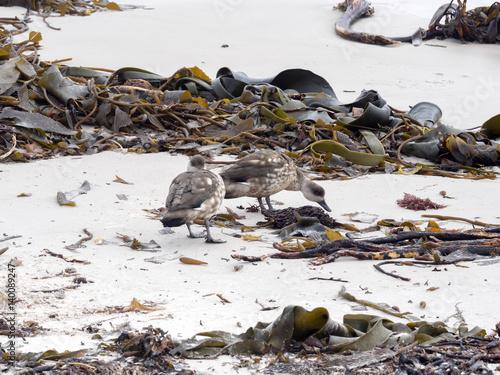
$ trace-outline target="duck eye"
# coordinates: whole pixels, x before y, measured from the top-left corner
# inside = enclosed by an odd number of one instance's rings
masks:
[[[313,189],[313,194],[316,196],[322,196],[324,193],[323,189],[319,188],[315,188],[317,189]]]

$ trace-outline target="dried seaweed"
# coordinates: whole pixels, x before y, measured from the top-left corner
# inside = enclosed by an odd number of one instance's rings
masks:
[[[421,28],[415,31],[411,36],[399,37],[386,37],[381,35],[358,32],[351,28],[352,24],[362,17],[372,16],[375,10],[367,0],[346,0],[335,8],[345,12],[336,22],[335,27],[337,34],[346,39],[362,43],[380,45],[382,46],[407,42],[419,45],[425,40],[436,38],[442,39],[451,38],[460,39],[463,43],[476,41],[482,43],[495,43],[500,42],[499,11],[499,2],[493,2],[491,6],[485,6],[477,7],[471,10],[467,10],[467,0],[457,0],[457,5],[454,0],[439,7],[430,21],[427,30]]]
[[[397,200],[398,206],[412,210],[416,211],[434,209],[441,209],[447,207],[444,205],[438,204],[432,201],[428,198],[423,199],[411,194],[404,193],[404,198]]]
[[[62,259],[67,262],[72,263],[90,264],[92,263],[86,260],[80,260],[69,257],[62,254],[56,253],[51,251],[47,249],[44,249],[45,253],[51,256],[56,257]]]
[[[297,219],[293,212],[295,211],[302,217],[306,217],[308,218],[313,217],[318,219],[320,223],[329,228],[334,228],[338,226],[335,220],[320,208],[312,206],[302,206],[297,208],[289,207],[285,209],[272,211],[270,210],[261,211],[267,221],[272,224],[272,228],[280,229],[297,222]]]
[[[200,332],[191,339],[177,341],[161,329],[149,327],[139,331],[124,331],[109,342],[102,341],[99,351],[92,353],[86,350],[60,352],[49,350],[42,353],[18,353],[17,369],[31,369],[31,373],[49,371],[53,374],[77,373],[82,374],[110,374],[114,373],[135,374],[154,374],[158,373],[181,374],[190,373],[188,359],[214,359],[224,354],[236,356],[242,361],[253,358],[249,369],[258,372],[271,372],[293,374],[313,373],[322,374],[354,372],[359,374],[402,373],[441,373],[441,369],[451,369],[453,373],[490,374],[487,364],[500,364],[498,331],[488,336],[485,330],[479,327],[468,327],[463,318],[459,329],[451,327],[441,321],[432,322],[413,320],[406,324],[394,322],[376,315],[360,314],[346,314],[341,322],[332,321],[326,308],[319,307],[309,311],[298,305],[291,305],[286,307],[272,323],[259,322],[239,335],[223,331]],[[410,317],[407,312],[399,314],[386,304],[356,299],[341,287],[340,297],[403,317]],[[0,318],[0,329],[8,325]],[[105,359],[104,354],[113,354],[114,358]],[[255,360],[258,358],[268,357],[268,361]]]
[[[85,227],[83,230],[83,231],[86,235],[87,236],[80,239],[80,240],[75,243],[74,244],[65,246],[66,249],[73,251],[77,249],[86,246],[82,243],[90,240],[93,238],[93,234],[89,232]]]
[[[447,255],[460,251],[481,256],[497,256],[500,248],[500,227],[493,227],[470,232],[456,231],[407,231],[394,235],[384,236],[369,240],[360,240],[340,239],[311,246],[306,249],[291,249],[278,242],[272,245],[280,252],[258,257],[247,255],[234,254],[231,258],[252,262],[261,261],[267,258],[286,259],[295,259],[312,258],[311,263],[317,265],[333,262],[338,258],[348,256],[361,260],[383,260],[401,258],[411,258],[425,256],[431,256],[436,253]]]
[[[90,184],[86,179],[82,184],[80,188],[65,193],[61,192],[57,192],[56,196],[58,204],[61,205],[72,206],[76,206],[75,202],[71,200],[81,194],[87,194],[87,192],[91,190]]]
[[[124,68],[111,72],[106,69],[90,69],[40,61],[37,54],[41,33],[31,32],[28,40],[14,44],[7,31],[0,39],[0,50],[8,51],[0,62],[0,158],[5,162],[24,161],[68,155],[84,155],[112,149],[141,153],[165,152],[194,154],[210,152],[215,156],[228,153],[237,154],[258,148],[271,148],[288,152],[302,168],[315,172],[323,179],[357,176],[372,172],[412,174],[431,174],[456,178],[495,178],[497,173],[481,168],[486,165],[499,165],[499,151],[483,133],[462,132],[451,127],[439,128],[440,109],[432,103],[420,102],[404,113],[392,110],[375,90],[363,91],[353,103],[341,103],[326,80],[312,72],[302,69],[289,69],[265,80],[252,78],[243,73],[221,68],[212,80],[197,67],[181,68],[166,77],[138,68]],[[438,165],[411,164],[403,159],[402,153],[426,158]],[[493,118],[485,123],[488,134],[496,134],[497,121]],[[430,152],[422,154],[422,148]]]

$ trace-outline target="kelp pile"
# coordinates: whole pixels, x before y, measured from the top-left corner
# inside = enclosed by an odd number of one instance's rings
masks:
[[[458,39],[465,43],[476,41],[482,43],[495,43],[500,42],[500,24],[499,3],[495,2],[490,6],[477,7],[471,10],[466,9],[467,0],[458,0],[456,5],[454,0],[439,7],[430,21],[427,30],[421,28],[415,31],[411,36],[401,37],[388,37],[356,31],[350,27],[360,18],[374,15],[374,10],[370,3],[365,0],[347,0],[335,7],[345,12],[336,23],[335,27],[337,34],[346,39],[368,44],[383,45],[398,44],[402,42],[409,42],[419,46],[422,41],[437,38],[441,39],[452,38]]]
[[[18,6],[23,7],[30,11],[35,11],[44,16],[47,16],[51,14],[58,14],[62,16],[67,15],[72,15],[87,16],[95,12],[102,10],[121,10],[131,8],[137,8],[137,6],[123,5],[119,5],[113,1],[103,0],[96,0],[92,1],[86,0],[75,1],[67,0],[63,2],[51,0],[0,0],[0,6]]]
[[[452,317],[457,323],[452,325],[444,321],[429,322],[420,320],[407,311],[402,313],[383,303],[355,299],[343,286],[339,292],[339,298],[376,308],[389,314],[407,319],[408,323],[396,323],[389,319],[367,314],[345,314],[341,323],[332,320],[326,307],[318,307],[310,311],[298,305],[288,305],[272,323],[259,322],[240,334],[218,331],[201,332],[188,340],[176,341],[167,332],[150,327],[141,331],[124,331],[116,338],[103,341],[98,328],[87,327],[102,343],[95,352],[90,353],[86,350],[59,352],[51,350],[41,353],[19,354],[18,366],[27,369],[31,369],[30,373],[49,372],[53,374],[110,374],[114,373],[153,374],[158,373],[181,374],[192,373],[182,359],[214,359],[223,354],[239,355],[242,362],[234,367],[247,367],[251,370],[292,374],[315,373],[345,373],[349,371],[366,374],[389,373],[443,373],[493,374],[487,365],[500,363],[498,331],[490,335],[479,327],[469,327],[463,320],[459,311]],[[116,359],[103,359],[106,354],[114,355]]]
[[[119,11],[138,8],[143,6],[127,5],[119,5],[114,2],[106,0],[98,0],[90,1],[86,0],[76,1],[67,0],[65,1],[43,0],[0,0],[0,6],[20,6],[26,8],[27,12],[22,20],[17,17],[11,18],[0,18],[0,35],[4,36],[8,35],[13,36],[29,31],[28,25],[31,21],[31,15],[40,16],[50,29],[61,30],[49,25],[48,18],[55,15],[60,16],[70,15],[75,16],[88,16],[98,11],[109,10]],[[11,30],[7,29],[8,24],[15,28]]]
[[[342,176],[355,176],[372,171],[434,174],[453,177],[494,178],[496,174],[479,168],[499,165],[499,148],[489,140],[500,135],[500,115],[490,119],[476,132],[464,131],[439,123],[441,111],[436,105],[426,102],[417,103],[408,111],[399,111],[389,106],[379,93],[373,90],[363,91],[353,103],[341,103],[326,80],[310,71],[302,69],[289,69],[267,79],[256,79],[223,67],[217,73],[217,78],[212,80],[198,68],[182,68],[167,77],[137,68],[123,68],[112,72],[101,69],[74,67],[39,61],[36,53],[42,35],[32,31],[28,40],[15,44],[8,35],[3,35],[1,42],[2,61],[0,67],[0,159],[7,161],[25,161],[62,155],[83,155],[110,149],[126,149],[132,152],[167,152],[208,153],[214,156],[224,153],[238,153],[255,148],[274,148],[287,151],[302,165],[306,165],[326,178]],[[437,165],[412,164],[402,160],[401,153],[427,159]]]
[[[458,0],[458,4],[451,3],[442,5],[436,12],[430,22],[428,29],[424,35],[424,38],[447,38],[452,37],[460,40],[463,42],[468,42],[477,41],[481,43],[495,43],[500,42],[500,28],[499,3],[495,2],[490,6],[478,7],[467,11],[466,6],[467,0],[462,1]]]
[[[407,281],[411,279],[392,273],[385,273],[381,266],[389,263],[411,265],[440,265],[471,261],[483,257],[497,257],[500,249],[500,227],[466,219],[436,215],[421,215],[426,217],[444,220],[464,220],[484,228],[464,231],[448,230],[442,228],[433,220],[429,220],[426,228],[420,228],[412,221],[399,222],[392,220],[379,220],[376,225],[360,230],[352,225],[334,222],[326,226],[321,224],[318,217],[301,217],[296,209],[290,208],[270,215],[265,211],[266,218],[272,222],[273,217],[291,217],[287,213],[293,210],[297,220],[282,229],[279,234],[283,241],[273,243],[273,247],[279,252],[258,256],[232,254],[233,259],[251,262],[263,261],[268,258],[281,259],[311,259],[310,263],[315,266],[333,262],[341,257],[353,257],[359,260],[385,260],[374,266],[377,270],[389,276]],[[360,239],[358,234],[380,231],[383,226],[389,228],[386,235],[369,239]],[[343,227],[352,231],[343,235],[331,228]],[[392,261],[399,258],[415,258],[411,261]]]

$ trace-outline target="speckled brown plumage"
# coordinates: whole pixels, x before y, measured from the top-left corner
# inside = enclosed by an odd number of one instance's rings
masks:
[[[194,238],[203,236],[203,234],[195,234],[191,231],[190,222],[194,220],[204,220],[207,231],[207,242],[223,242],[213,238],[210,233],[208,219],[215,214],[221,205],[225,194],[225,187],[222,178],[216,173],[204,169],[205,163],[202,156],[197,155],[192,158],[188,166],[188,171],[180,174],[172,181],[166,201],[166,211],[161,221],[165,227],[174,227],[186,224],[189,232],[189,236]]]
[[[232,166],[221,172],[226,188],[226,193],[225,198],[229,199],[241,197],[245,196],[258,198],[261,209],[266,210],[262,200],[264,197],[268,205],[269,209],[273,209],[270,202],[270,196],[284,190],[301,191],[305,198],[321,205],[325,210],[330,211],[324,199],[325,193],[324,189],[319,185],[309,180],[295,164],[293,160],[285,154],[271,150],[262,150],[246,156],[239,160]]]

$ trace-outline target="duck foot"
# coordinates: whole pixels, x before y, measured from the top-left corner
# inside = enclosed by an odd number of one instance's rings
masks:
[[[193,233],[192,231],[189,223],[186,224],[186,225],[188,229],[189,233],[188,237],[191,238],[201,238],[205,237],[205,234],[203,233]]]
[[[212,237],[209,227],[208,219],[205,219],[205,224],[207,232],[206,238],[206,242],[209,243],[226,243],[226,241],[220,239],[216,239]]]
[[[209,243],[226,243],[227,241],[219,239],[215,239],[212,237],[209,238],[207,235],[206,242]]]

